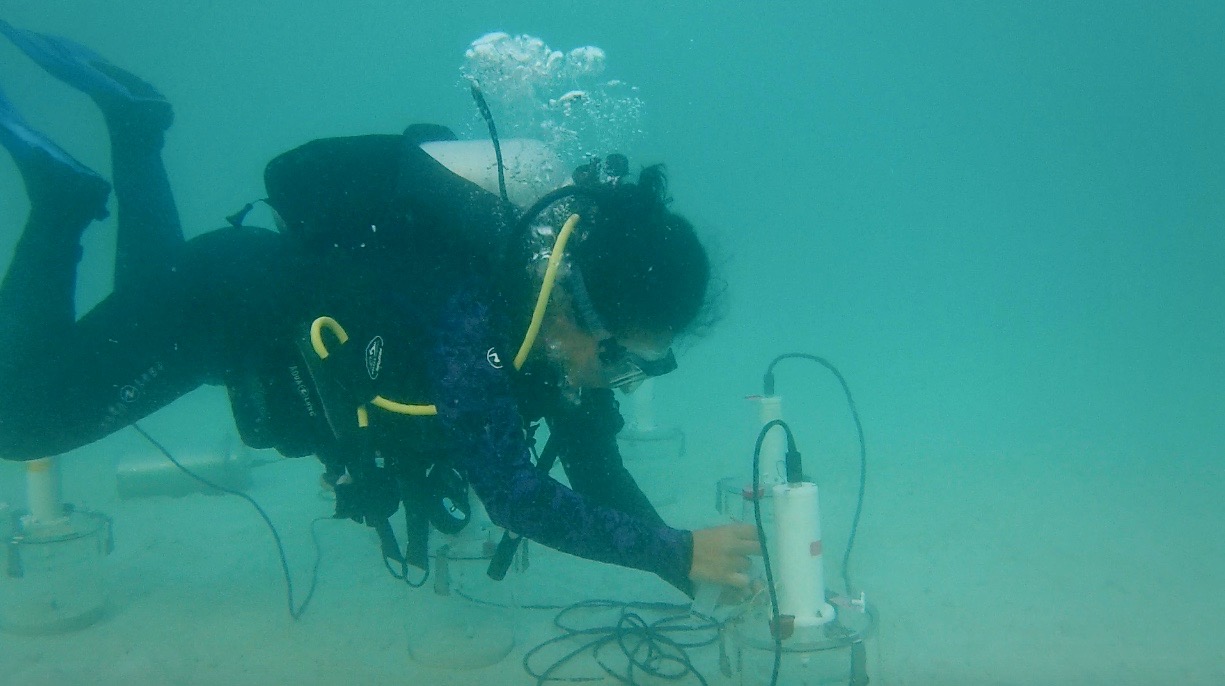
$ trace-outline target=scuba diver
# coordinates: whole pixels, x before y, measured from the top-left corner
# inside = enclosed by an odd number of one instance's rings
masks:
[[[336,516],[363,522],[379,533],[384,561],[427,568],[429,526],[452,534],[470,517],[469,487],[510,542],[521,536],[573,555],[654,573],[690,595],[695,581],[745,587],[750,556],[761,552],[753,526],[727,525],[686,532],[666,525],[622,464],[615,437],[623,424],[614,395],[676,367],[671,345],[701,324],[710,296],[710,262],[689,221],[670,211],[662,167],[647,167],[631,182],[624,156],[580,166],[572,184],[551,192],[525,210],[449,170],[422,147],[456,139],[444,126],[413,125],[404,133],[315,140],[272,160],[264,179],[280,231],[244,226],[242,211],[227,226],[185,241],[160,154],[174,111],[157,89],[75,42],[14,27],[0,19],[0,32],[55,78],[89,95],[103,113],[110,138],[118,230],[113,293],[77,320],[73,298],[83,231],[106,215],[111,184],[31,127],[0,92],[0,142],[12,155],[30,198],[29,216],[0,289],[0,457],[26,461],[75,449],[129,425],[203,384],[225,385],[242,441],[292,457],[317,455],[336,496]],[[389,520],[403,506],[407,547],[401,548]],[[564,466],[570,488],[548,476],[556,460]],[[535,429],[544,421],[550,435],[537,455]]]

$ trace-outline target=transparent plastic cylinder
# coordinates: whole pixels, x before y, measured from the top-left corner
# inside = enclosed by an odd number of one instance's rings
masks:
[[[625,465],[650,501],[657,508],[673,504],[678,500],[682,481],[676,477],[685,454],[685,435],[678,427],[662,427],[656,422],[654,406],[654,380],[648,379],[632,392],[619,398],[627,422],[618,436],[619,449]]]
[[[471,518],[465,529],[455,536],[433,536],[442,542],[432,553],[431,577],[424,590],[430,595],[420,598],[422,613],[414,613],[409,630],[409,653],[416,662],[432,667],[461,670],[483,668],[500,662],[512,652],[518,641],[519,612],[517,596],[518,570],[525,566],[528,547],[526,540],[520,542],[515,561],[504,579],[496,581],[488,577],[487,571],[503,529],[493,526],[479,501],[473,497]]]
[[[102,515],[86,511],[65,512],[62,525],[51,528],[25,525],[19,514],[5,508],[0,510],[0,538],[3,542],[3,573],[0,577],[0,628],[14,633],[45,634],[70,631],[90,625],[104,614],[106,609],[106,592],[103,563],[112,546],[110,519]]]

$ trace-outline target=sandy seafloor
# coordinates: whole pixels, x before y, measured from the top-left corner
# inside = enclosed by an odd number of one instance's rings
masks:
[[[1056,485],[1048,475],[1016,463],[963,469],[877,467],[856,564],[856,578],[881,616],[880,632],[869,640],[869,676],[882,684],[1215,684],[1225,677],[1218,641],[1225,629],[1220,580],[1195,575],[1220,563],[1221,473],[1189,471],[1158,491],[1143,474],[1095,487],[1092,470],[1066,474]],[[322,522],[319,530],[323,554],[318,591],[304,619],[290,620],[272,539],[247,504],[233,497],[201,495],[118,500],[111,491],[110,454],[150,452],[131,434],[66,458],[68,493],[96,493],[85,505],[114,516],[116,549],[104,562],[109,586],[108,614],[90,628],[57,636],[4,636],[0,651],[6,684],[40,685],[83,684],[531,684],[519,661],[524,651],[554,635],[553,611],[521,609],[514,615],[516,647],[504,660],[483,669],[448,669],[424,665],[410,657],[411,645],[426,645],[419,632],[499,632],[505,616],[483,621],[477,606],[395,582],[378,566],[373,535],[353,522]],[[563,604],[595,598],[684,602],[684,598],[654,577],[570,558],[533,546],[528,571],[510,574],[516,599],[525,604]],[[265,506],[285,540],[300,599],[312,558],[308,521],[328,513],[329,503],[318,496],[318,467],[304,458],[255,467],[250,494]],[[662,510],[677,525],[690,526],[714,520],[712,487],[700,482],[674,493],[656,486],[651,492],[678,500]],[[710,683],[742,683],[719,673],[717,647],[691,650],[690,657]],[[825,505],[832,513],[849,505],[840,482],[827,485]],[[592,678],[601,674],[594,662],[579,659],[563,675]],[[831,514],[826,521],[826,546],[837,547],[846,535],[833,529],[846,518]],[[465,588],[504,601],[512,591],[480,582]],[[184,403],[194,412],[206,411],[219,394],[202,393]],[[1011,486],[1002,496],[971,484],[998,478]],[[167,417],[149,421],[149,430],[165,435],[172,425]],[[659,465],[635,463],[641,474],[658,474]],[[952,483],[959,497],[951,504],[943,495]],[[691,451],[707,443],[691,437]]]
[[[636,467],[651,491],[674,490],[678,499],[661,510],[678,527],[721,522],[713,506],[716,479],[747,476],[754,426],[744,395],[760,391],[761,368],[776,353],[795,349],[827,356],[842,368],[860,405],[869,442],[869,492],[852,570],[882,620],[868,652],[872,683],[899,685],[1225,684],[1225,230],[1225,93],[1220,72],[1225,12],[1214,2],[1143,5],[935,3],[922,9],[871,5],[833,10],[783,1],[732,9],[730,3],[530,3],[371,3],[356,9],[323,2],[125,2],[10,2],[0,12],[16,24],[73,36],[158,84],[177,107],[166,155],[189,236],[200,233],[260,193],[260,170],[273,154],[315,137],[397,130],[410,121],[469,122],[474,108],[455,82],[463,47],[485,31],[531,32],[562,48],[594,43],[609,52],[611,75],[639,84],[646,107],[634,160],[669,162],[677,205],[709,238],[729,289],[727,317],[659,388],[659,420],[688,434],[688,455],[665,469]],[[65,499],[114,517],[116,548],[105,562],[109,611],[90,628],[58,636],[0,635],[0,684],[529,684],[519,656],[552,634],[552,612],[521,610],[515,651],[493,667],[471,671],[426,667],[409,655],[420,631],[440,635],[467,611],[387,577],[368,531],[353,523],[323,522],[321,583],[307,616],[291,621],[272,540],[248,505],[230,496],[120,499],[114,486],[119,459],[150,451],[132,431],[63,456]],[[854,434],[835,384],[798,364],[781,372],[779,386],[822,491],[829,578],[843,547],[856,484]],[[31,121],[97,170],[108,168],[104,129],[87,102],[45,77],[7,44],[0,44],[0,83]],[[537,547],[516,587],[524,602],[567,603],[589,598],[684,600],[653,576],[566,558]],[[330,511],[318,492],[318,465],[303,458],[257,467],[249,490],[280,528],[299,590],[311,566],[309,521]],[[233,432],[223,392],[206,388],[146,421],[175,452],[212,450]],[[114,221],[87,233],[79,301],[86,309],[109,288]],[[0,255],[6,260],[26,211],[16,169],[0,160]],[[20,466],[1,463],[0,501],[24,502]],[[719,674],[717,650],[692,655],[710,683],[740,683]],[[575,675],[599,674],[590,662]]]

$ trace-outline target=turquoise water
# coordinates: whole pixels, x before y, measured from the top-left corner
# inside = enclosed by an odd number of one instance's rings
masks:
[[[874,684],[1225,684],[1220,637],[1225,634],[1225,392],[1225,46],[1225,6],[1220,3],[877,3],[831,8],[802,3],[487,3],[159,2],[8,3],[3,16],[17,25],[72,36],[160,86],[178,113],[166,152],[186,229],[199,234],[260,193],[262,165],[276,153],[316,137],[401,130],[409,122],[471,123],[472,101],[457,84],[463,49],[485,31],[530,32],[559,49],[595,44],[608,54],[608,74],[637,85],[645,107],[633,162],[667,162],[677,210],[691,217],[710,241],[728,286],[728,315],[659,388],[661,417],[687,431],[691,478],[670,517],[687,527],[718,521],[709,498],[718,477],[746,474],[754,426],[744,395],[758,391],[764,364],[779,351],[802,350],[833,359],[854,389],[869,434],[870,482],[855,577],[881,609],[882,628],[872,651]],[[127,518],[129,540],[160,541],[156,560],[120,550],[119,572],[164,578],[155,591],[119,593],[131,609],[77,637],[87,650],[60,665],[66,683],[83,683],[97,662],[189,683],[310,683],[312,655],[331,666],[347,660],[356,681],[413,683],[414,667],[394,638],[404,628],[391,612],[352,626],[393,639],[331,653],[326,630],[291,626],[280,608],[274,558],[231,570],[215,558],[249,557],[239,540],[264,554],[266,541],[239,503],[117,500],[111,487],[115,456],[140,444],[125,432],[66,460],[67,495]],[[784,368],[778,387],[825,490],[827,547],[842,546],[855,490],[855,437],[833,380],[798,364]],[[29,119],[92,167],[108,168],[103,124],[87,101],[49,79],[6,44],[0,46],[0,83]],[[206,390],[150,421],[185,447],[214,439],[229,422],[221,397]],[[268,615],[242,614],[240,624],[207,614],[198,575],[254,579],[242,605],[265,603]],[[105,223],[87,233],[79,301],[86,308],[108,292],[114,226]],[[351,568],[359,581],[337,580],[321,613],[344,625],[346,595],[386,598],[388,584],[373,557]],[[15,168],[0,161],[0,254],[9,255],[27,208]],[[33,678],[47,674],[48,654],[72,642],[4,639],[0,661]],[[310,467],[301,462],[284,481],[268,477],[266,495],[296,514],[295,493],[314,499]],[[192,525],[183,513],[218,519],[225,542],[140,527],[137,516]],[[0,495],[20,502],[20,470],[0,464]],[[133,616],[167,623],[154,647]],[[495,672],[506,683],[530,683],[512,660]],[[642,578],[626,571],[608,583],[632,591]]]

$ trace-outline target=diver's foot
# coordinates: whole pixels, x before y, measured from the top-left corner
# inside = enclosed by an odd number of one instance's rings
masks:
[[[109,182],[75,159],[43,134],[27,124],[1,90],[0,92],[0,144],[11,153],[24,179],[33,212],[81,215],[81,219],[104,219],[108,214],[106,206],[111,187]]]
[[[88,48],[68,39],[17,28],[0,18],[0,30],[13,44],[54,77],[88,95],[99,105],[109,123],[117,121],[127,126],[137,125],[145,130],[162,132],[173,123],[173,111],[171,106],[157,89],[133,74],[111,64],[104,58]]]

